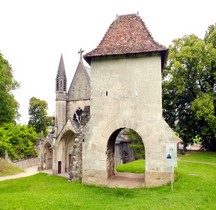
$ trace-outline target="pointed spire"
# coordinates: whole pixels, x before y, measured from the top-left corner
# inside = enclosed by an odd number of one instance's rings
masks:
[[[59,65],[57,75],[61,76],[66,75],[65,72],[65,68],[64,64],[63,55],[61,54]]]
[[[56,79],[56,92],[66,92],[67,86],[67,79],[65,69],[63,57],[62,53],[61,55],[59,65],[57,74]]]

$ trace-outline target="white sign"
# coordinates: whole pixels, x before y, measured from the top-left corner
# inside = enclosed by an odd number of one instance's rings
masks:
[[[166,161],[167,167],[176,167],[177,165],[177,144],[173,143],[166,143]]]

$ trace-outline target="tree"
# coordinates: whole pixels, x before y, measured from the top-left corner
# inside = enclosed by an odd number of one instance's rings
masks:
[[[132,149],[134,157],[136,160],[141,159],[145,159],[145,150],[144,145],[142,141],[142,139],[138,133],[131,129],[127,132],[127,134],[131,139],[132,140],[129,144],[129,147]]]
[[[190,35],[174,40],[172,44],[169,48],[169,54],[167,67],[163,74],[163,116],[170,126],[178,133],[180,138],[184,141],[185,145],[195,139],[200,138],[205,149],[216,150],[216,97],[213,91],[213,87],[216,82],[216,49],[213,41],[216,40],[215,32],[215,28],[210,27],[206,34],[205,39],[203,40],[194,35]],[[215,37],[214,39],[210,37]]]
[[[13,73],[12,69],[7,60],[4,59],[1,53],[0,54],[0,125],[4,124],[2,123],[14,122],[19,116],[18,110],[19,106],[18,102],[16,101],[12,92],[12,91],[17,89],[19,87],[19,83],[13,78]]]
[[[34,129],[25,125],[15,125],[12,123],[6,123],[8,124],[3,124],[0,128],[0,156],[4,156],[5,152],[6,149],[11,159],[16,160],[17,160],[29,157],[37,156],[36,142],[39,136],[34,130]]]
[[[213,47],[216,48],[216,23],[214,24],[209,26],[205,34],[204,40],[206,44],[213,44]]]
[[[34,127],[36,132],[39,133],[41,133],[42,132],[45,137],[47,134],[47,130],[49,125],[51,125],[51,119],[48,115],[47,113],[48,105],[46,101],[38,99],[34,97],[32,97],[29,102],[29,114],[30,118],[29,119],[28,125]]]

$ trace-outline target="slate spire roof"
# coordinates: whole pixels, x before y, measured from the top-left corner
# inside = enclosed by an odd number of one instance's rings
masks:
[[[65,69],[63,57],[63,55],[61,55],[59,63],[59,65],[56,77],[56,92],[66,92],[67,86],[67,79]]]
[[[90,52],[84,55],[85,60],[90,64],[93,57],[111,56],[115,55],[138,54],[148,53],[153,52],[161,52],[162,58],[162,65],[163,67],[167,54],[167,48],[154,41],[154,40],[147,28],[145,24],[140,17],[136,14],[131,14],[125,15],[118,16],[116,20],[111,24],[107,31],[102,40],[96,48]]]
[[[64,63],[63,56],[64,55],[61,55],[59,63],[57,75],[56,77],[59,76],[59,77],[63,77],[66,76]]]

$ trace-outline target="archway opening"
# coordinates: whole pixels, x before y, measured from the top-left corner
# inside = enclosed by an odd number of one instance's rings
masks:
[[[52,169],[53,154],[53,150],[51,144],[47,142],[44,146],[43,159],[44,160],[43,163],[43,169],[46,170]]]
[[[71,167],[72,167],[72,156],[74,141],[75,139],[74,134],[73,132],[69,130],[70,131],[66,131],[61,138],[59,144],[58,143],[57,160],[57,170],[58,174],[62,174],[67,173],[69,172]]]
[[[145,160],[145,148],[142,139],[138,133],[132,129],[128,128],[119,128],[112,133],[108,141],[107,148],[107,170],[108,180],[109,186],[136,187],[143,186],[144,182]]]

